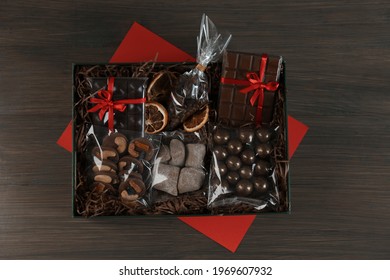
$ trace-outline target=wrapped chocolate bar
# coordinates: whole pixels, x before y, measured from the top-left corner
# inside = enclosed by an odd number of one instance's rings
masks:
[[[205,73],[206,68],[209,63],[217,61],[229,42],[231,38],[230,34],[222,36],[217,30],[212,21],[205,15],[203,15],[200,28],[200,34],[197,40],[197,66],[190,71],[181,75],[175,89],[172,93],[169,105],[169,119],[168,130],[174,130],[178,128],[191,117],[206,107],[209,101],[208,96],[209,89],[208,78]],[[190,132],[195,131],[201,127],[205,122],[200,126],[196,120],[184,125],[185,130]]]
[[[278,56],[259,55],[239,52],[225,51],[223,57],[223,61],[221,77],[220,91],[217,116],[220,123],[233,126],[238,126],[249,123],[266,126],[272,122],[275,102],[275,92],[279,90],[279,83],[283,62],[282,57]]]
[[[269,210],[276,211],[280,203],[277,177],[275,174],[275,167],[274,148],[277,138],[277,129],[269,129],[252,125],[234,129],[229,127],[219,126],[213,126],[210,144],[212,155],[209,183],[209,194],[208,203],[210,207],[231,207],[238,204],[246,204],[251,206],[254,210],[261,211]]]
[[[88,111],[91,115],[91,120],[94,125],[107,125],[112,132],[115,128],[136,131],[143,131],[144,127],[144,119],[139,117],[143,115],[144,109],[144,104],[146,100],[145,95],[145,91],[147,78],[115,77],[93,77],[87,78],[91,91],[91,97],[89,101],[89,109]]]

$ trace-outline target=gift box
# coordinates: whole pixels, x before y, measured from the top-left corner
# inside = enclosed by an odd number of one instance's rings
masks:
[[[261,125],[268,125],[272,122],[273,116],[276,92],[278,88],[283,62],[282,57],[276,56],[261,55],[230,51],[226,51],[223,56],[223,60],[218,108],[218,121],[224,125],[239,126],[248,123],[255,123]]]

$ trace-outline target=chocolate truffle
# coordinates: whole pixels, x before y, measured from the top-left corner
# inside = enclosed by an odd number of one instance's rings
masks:
[[[198,190],[202,187],[205,177],[205,172],[201,169],[190,167],[185,167],[181,169],[178,182],[178,186],[177,186],[179,194],[190,192]]]
[[[258,193],[263,194],[267,193],[267,192],[269,188],[269,183],[267,179],[263,177],[255,177],[253,180],[254,188]]]
[[[116,149],[117,150],[119,154],[123,154],[126,150],[128,141],[125,135],[115,132],[117,133],[113,133],[108,136],[104,138],[103,142],[103,146],[107,147],[111,147]]]
[[[271,165],[268,161],[260,160],[256,162],[254,169],[254,174],[260,176],[267,176],[270,174],[272,167],[271,169]]]
[[[177,196],[178,192],[177,191],[177,186],[180,170],[180,168],[175,166],[160,163],[160,164],[156,165],[155,168],[155,174],[154,179],[152,185],[155,189],[162,191],[163,191],[174,196]]]
[[[233,185],[238,184],[236,183],[240,180],[240,176],[239,173],[238,173],[234,171],[231,171],[227,173],[226,179],[228,183]]]
[[[170,143],[170,149],[171,159],[169,163],[171,165],[177,166],[180,167],[184,166],[186,154],[185,151],[185,146],[183,142],[177,139],[172,139]]]
[[[262,127],[261,127],[256,130],[256,136],[258,140],[262,143],[265,143],[271,140],[273,135],[271,131],[269,129]]]
[[[250,148],[246,149],[241,153],[241,159],[244,165],[245,164],[250,165],[254,163],[255,159],[255,154],[252,149],[248,149]]]
[[[213,154],[214,154],[217,160],[225,160],[228,154],[227,149],[225,147],[221,146],[215,146],[213,150]]]
[[[256,155],[260,157],[261,158],[265,158],[269,157],[272,152],[273,148],[271,144],[267,143],[261,143],[256,146]]]
[[[253,129],[247,127],[245,128],[240,128],[239,133],[238,131],[238,136],[240,140],[243,144],[251,144],[254,138],[254,136],[255,134]]]
[[[227,144],[227,149],[228,153],[233,154],[231,155],[236,155],[240,153],[241,152],[243,147],[241,142],[237,139],[231,139]]]
[[[244,179],[249,179],[253,177],[253,174],[252,167],[248,166],[244,166],[240,168],[239,173],[240,177]]]
[[[203,144],[187,144],[186,146],[186,150],[187,158],[184,166],[198,168],[202,168],[204,163],[204,159],[206,152],[206,146]]]
[[[228,169],[232,171],[236,171],[240,169],[242,165],[242,163],[239,157],[232,155],[234,156],[229,156],[226,161],[226,165]]]
[[[157,158],[159,159],[161,163],[168,163],[171,159],[170,151],[168,146],[166,145],[161,145]]]
[[[218,128],[213,134],[213,138],[215,143],[219,145],[222,145],[227,143],[230,138],[230,135],[228,130],[222,128]]]
[[[247,196],[251,194],[253,190],[253,184],[249,180],[243,179],[237,183],[237,184],[235,189],[238,195],[243,196]]]

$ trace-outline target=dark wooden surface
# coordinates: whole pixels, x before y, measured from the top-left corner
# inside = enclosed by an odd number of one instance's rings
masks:
[[[4,0],[0,7],[0,259],[147,259],[152,258],[199,259],[390,259],[390,143],[390,82],[390,5],[388,1],[339,0],[255,1],[101,1],[16,1]],[[234,255],[173,217],[78,219],[71,218],[71,155],[56,145],[56,141],[71,117],[71,62],[104,62],[109,60],[133,21],[137,21],[187,52],[194,54],[200,18],[204,11],[221,27],[227,28],[234,36],[229,48],[252,52],[265,52],[283,55],[287,61],[288,95],[288,113],[311,127],[291,162],[292,211],[290,215],[259,215]]]

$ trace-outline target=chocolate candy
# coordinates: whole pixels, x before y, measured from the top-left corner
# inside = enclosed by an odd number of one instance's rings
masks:
[[[227,173],[226,179],[228,183],[234,185],[240,180],[240,176],[238,172],[234,171],[231,171]]]
[[[271,144],[267,143],[261,143],[256,146],[256,155],[261,158],[266,158],[270,156],[273,150],[273,148]]]
[[[271,165],[268,161],[260,160],[256,162],[254,168],[254,174],[260,176],[268,176],[270,173],[272,169]]]
[[[119,171],[125,170],[129,170],[131,172],[137,172],[141,174],[142,174],[144,170],[143,165],[140,161],[130,156],[125,156],[121,158],[118,163]]]
[[[263,177],[255,177],[253,180],[254,188],[258,193],[263,194],[267,193],[267,192],[269,188],[269,183],[267,179]]]
[[[107,147],[111,147],[116,149],[120,155],[126,152],[128,143],[126,136],[120,133],[113,133],[108,136],[104,138],[103,142],[103,146]]]
[[[226,164],[222,162],[218,162],[217,167],[218,165],[219,172],[221,176],[225,176],[227,174],[228,168]]]
[[[238,136],[240,140],[243,144],[251,144],[254,138],[254,136],[255,134],[253,129],[251,128],[246,127],[244,128],[240,128]]]
[[[217,160],[225,160],[227,158],[228,154],[228,152],[226,148],[222,146],[215,146],[213,150],[213,154],[214,154]]]
[[[227,168],[232,171],[236,171],[240,169],[242,165],[242,163],[239,157],[232,155],[227,158],[226,163]]]
[[[171,159],[169,163],[171,165],[172,165],[180,167],[184,166],[186,156],[186,152],[184,143],[181,141],[177,139],[172,139],[170,142],[170,149]]]
[[[243,147],[241,142],[237,139],[231,139],[227,144],[227,150],[229,153],[230,154],[235,155],[239,154],[242,150]]]
[[[180,167],[175,166],[166,164],[159,163],[161,164],[156,165],[156,169],[155,173],[156,175],[154,178],[152,185],[155,189],[162,191],[177,197],[178,193],[177,187],[180,171]]]
[[[229,141],[230,137],[229,131],[225,129],[221,128],[220,128],[216,130],[213,135],[214,142],[219,145],[221,145],[225,144]]]
[[[253,191],[253,183],[248,180],[244,179],[238,182],[235,189],[238,195],[242,196],[246,196],[250,195]]]
[[[133,140],[129,143],[128,150],[129,155],[135,158],[140,159],[144,159],[148,161],[152,160],[154,153],[153,145],[148,139],[144,138],[137,138]]]
[[[204,181],[205,177],[205,173],[202,169],[190,167],[185,167],[181,169],[178,182],[178,186],[177,186],[179,194],[195,191],[200,189]]]
[[[111,147],[96,147],[92,149],[92,154],[95,158],[94,159],[95,164],[98,160],[104,161],[102,160],[110,160],[117,163],[119,158],[117,150]]]
[[[168,163],[171,159],[170,151],[169,147],[165,145],[161,145],[157,158],[158,159],[159,159],[161,163]]]
[[[261,143],[265,143],[271,140],[272,139],[273,133],[268,129],[264,127],[261,127],[256,130],[256,137]]]
[[[203,144],[187,144],[186,147],[186,151],[187,157],[185,162],[185,166],[188,167],[192,167],[201,169],[203,167],[205,154],[206,154],[206,146]]]
[[[105,160],[101,161],[99,158],[98,160],[95,156],[94,160],[95,160],[94,164],[96,164],[92,167],[92,171],[96,173],[96,172],[103,171],[107,171],[115,173],[117,172],[117,165],[113,162],[110,160]]]
[[[119,181],[117,176],[115,173],[107,171],[98,171],[93,174],[93,180],[96,182],[100,182],[110,184],[117,184]]]
[[[135,178],[130,178],[123,182],[121,183],[119,187],[118,191],[120,195],[122,202],[126,203],[127,202],[131,202],[135,201],[139,198],[145,193],[146,189],[144,184],[142,180]]]
[[[242,152],[241,155],[241,159],[244,164],[249,165],[253,164],[255,160],[255,154],[252,149],[248,148]]]
[[[252,167],[248,166],[244,166],[240,168],[239,173],[240,177],[244,179],[250,179],[254,176],[253,175]]]

